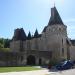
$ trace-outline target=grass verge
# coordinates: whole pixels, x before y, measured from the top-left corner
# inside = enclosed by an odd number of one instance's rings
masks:
[[[5,72],[14,72],[25,71],[29,71],[36,70],[40,70],[40,68],[30,67],[0,67],[0,73]]]

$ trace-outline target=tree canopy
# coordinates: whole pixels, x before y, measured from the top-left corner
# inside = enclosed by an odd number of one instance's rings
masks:
[[[8,39],[0,38],[0,48],[9,48],[10,44],[10,39]]]

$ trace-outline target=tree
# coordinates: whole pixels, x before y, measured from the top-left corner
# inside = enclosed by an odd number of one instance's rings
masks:
[[[0,38],[0,43],[3,44],[4,39],[2,38]]]
[[[10,44],[10,40],[8,39],[0,38],[0,48],[4,48],[2,47],[6,48],[9,48]]]
[[[4,48],[9,48],[10,46],[10,40],[9,39],[5,39],[4,42]]]

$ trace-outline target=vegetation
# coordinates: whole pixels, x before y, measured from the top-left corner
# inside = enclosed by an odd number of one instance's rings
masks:
[[[56,60],[52,60],[49,62],[49,66],[55,66],[58,62]]]
[[[7,52],[11,51],[10,50],[10,48],[0,48],[0,51]]]
[[[30,67],[0,67],[0,72],[14,72],[25,71],[38,70],[40,70],[40,68]]]
[[[0,51],[9,51],[10,49],[9,48],[10,44],[10,40],[8,39],[0,38]]]

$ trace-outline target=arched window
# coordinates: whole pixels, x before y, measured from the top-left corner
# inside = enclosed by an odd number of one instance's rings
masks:
[[[64,48],[62,48],[62,56],[64,56]]]
[[[23,61],[23,56],[21,56],[21,61]]]
[[[63,38],[62,40],[62,46],[63,44]]]

